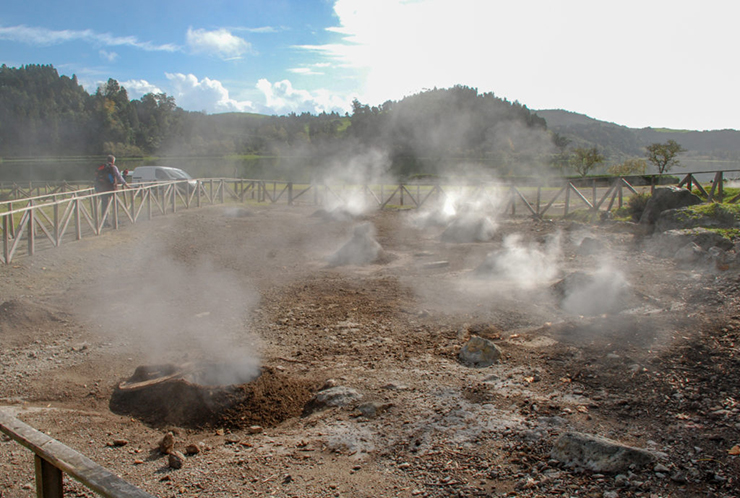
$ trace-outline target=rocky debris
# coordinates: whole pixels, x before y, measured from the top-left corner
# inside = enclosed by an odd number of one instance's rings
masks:
[[[41,411],[27,411],[22,418],[156,496],[344,496],[351,495],[440,497],[445,496],[569,496],[598,497],[737,496],[740,407],[737,403],[740,281],[737,274],[677,271],[675,263],[634,252],[625,234],[605,235],[618,267],[628,274],[637,294],[650,297],[644,308],[617,316],[585,318],[565,314],[546,299],[508,303],[486,296],[466,296],[465,307],[457,310],[453,283],[411,264],[354,272],[322,271],[303,279],[304,259],[282,260],[291,253],[283,250],[265,271],[295,273],[295,283],[286,287],[267,284],[252,325],[261,333],[269,363],[284,366],[281,375],[233,413],[232,423],[175,433],[177,450],[190,436],[208,445],[179,472],[167,468],[168,457],[144,454],[147,440],[153,448],[165,432],[107,411],[106,390],[143,357],[114,345],[131,339],[122,333],[113,344],[74,325],[74,335],[57,323],[38,322],[29,349],[2,348],[3,395]],[[554,442],[565,431],[595,433],[643,448],[669,448],[671,460],[610,475],[567,465],[550,457]],[[276,228],[208,232],[213,222],[196,224],[182,212],[183,222],[164,242],[180,237],[175,254],[184,261],[207,255],[206,250],[229,247],[229,257],[221,256],[230,271],[252,270],[256,265],[238,266],[232,249],[258,248]],[[506,363],[483,370],[466,369],[456,363],[458,348],[485,328],[468,324],[495,324],[504,332]],[[413,236],[393,243],[389,226],[373,218],[388,248],[412,261],[412,255],[428,248],[436,259],[480,261],[494,244],[446,245]],[[34,481],[25,450],[0,441],[0,488],[7,497],[23,494],[19,486]],[[366,399],[300,419],[300,414],[323,380],[330,377],[363,393]],[[101,264],[106,270],[130,250],[120,244],[81,255],[67,246],[77,264],[60,264],[54,271],[83,273],[85,286]],[[375,418],[355,416],[354,406],[371,400],[392,401],[395,407]],[[50,300],[50,281],[27,280],[25,274],[14,293],[42,292]],[[597,259],[570,258],[575,247],[569,247],[562,271],[591,270]],[[287,380],[312,380],[306,399],[283,389]],[[285,419],[286,406],[277,407],[278,418],[259,411],[276,399],[299,408]],[[89,441],[105,442],[124,435],[131,441],[122,451]],[[436,293],[423,297],[406,290],[423,279]],[[535,237],[559,227],[540,223],[525,228]],[[84,341],[90,346],[84,354],[65,356],[65,350]],[[7,289],[8,275],[25,269],[6,264],[0,286]],[[30,354],[49,358],[49,367],[39,371]],[[85,300],[65,291],[66,310]],[[318,225],[293,214],[289,218],[315,229]],[[250,425],[268,427],[263,434],[249,435]],[[97,382],[103,387],[98,397],[87,396]],[[85,494],[78,485],[71,481],[71,494]],[[227,433],[238,437],[239,444],[226,444]],[[395,212],[381,214],[396,225]],[[228,244],[212,244],[223,236]],[[130,278],[141,285],[140,274]],[[86,361],[81,371],[77,357]],[[129,314],[125,301],[117,302]],[[415,312],[427,308],[427,317]]]
[[[404,391],[409,389],[409,387],[405,384],[404,384],[400,382],[392,381],[382,386],[382,388],[386,390],[397,391]]]
[[[499,362],[502,356],[502,352],[498,346],[489,340],[474,335],[461,349],[458,356],[460,362],[464,365],[475,368],[484,368]]]
[[[192,443],[186,446],[184,452],[185,450],[185,455],[196,455],[200,453],[201,449],[200,445]]]
[[[362,416],[366,418],[374,418],[388,410],[393,405],[390,403],[369,402],[360,404],[356,407],[357,413],[358,411],[358,416]]]
[[[332,266],[357,265],[364,265],[373,263],[383,256],[383,250],[381,246],[375,239],[375,228],[371,223],[367,222],[359,225],[354,228],[352,238],[347,242],[336,252],[327,259],[328,263]]]
[[[168,455],[168,466],[173,469],[181,469],[183,466],[186,458],[180,451],[172,450]]]
[[[631,468],[641,468],[654,463],[661,455],[651,451],[625,445],[603,437],[574,432],[568,432],[558,438],[551,452],[551,457],[569,466],[582,468],[601,473],[611,473],[624,472]]]
[[[674,256],[677,263],[686,264],[691,264],[699,262],[704,257],[706,253],[699,245],[694,242],[690,242],[677,251]]]
[[[158,446],[160,453],[165,454],[169,454],[174,450],[175,442],[174,434],[171,432],[167,432],[159,443]]]
[[[669,230],[653,236],[648,239],[647,243],[647,247],[652,253],[662,257],[674,257],[678,250],[692,243],[698,245],[702,250],[706,251],[713,247],[717,247],[725,251],[733,249],[734,245],[731,241],[716,232],[703,228],[691,228],[689,229],[681,229]]]
[[[344,407],[362,398],[362,394],[354,389],[344,386],[337,386],[319,391],[307,404],[303,414],[309,414],[324,409],[332,407]]]
[[[640,219],[639,224],[655,225],[662,212],[672,209],[676,209],[696,205],[702,203],[702,199],[685,188],[671,187],[665,188],[656,188],[647,203]]]
[[[484,322],[478,322],[467,326],[467,331],[471,336],[473,335],[481,337],[485,339],[492,340],[497,340],[502,338],[502,330],[498,327],[492,324]]]
[[[492,240],[496,232],[496,225],[491,218],[482,214],[472,212],[470,213],[465,213],[453,220],[441,235],[441,241],[445,242],[456,243],[487,242]]]

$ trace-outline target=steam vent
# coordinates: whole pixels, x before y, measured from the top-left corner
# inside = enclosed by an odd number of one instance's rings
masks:
[[[331,266],[356,265],[364,265],[376,262],[383,256],[383,250],[381,246],[375,239],[375,228],[371,223],[365,222],[353,228],[353,237],[337,251],[327,259]]]
[[[130,378],[118,384],[113,393],[109,405],[112,412],[137,418],[154,427],[175,426],[194,429],[208,427],[240,428],[258,425],[265,427],[274,426],[289,418],[300,416],[313,393],[309,382],[290,378],[267,366],[249,378],[235,378],[226,376],[233,370],[231,365],[212,363],[191,363],[180,365],[171,364],[139,366]],[[222,384],[227,377],[234,383]]]

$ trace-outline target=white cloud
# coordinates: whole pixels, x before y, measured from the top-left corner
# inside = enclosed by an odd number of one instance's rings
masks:
[[[531,0],[526,2],[466,0],[336,0],[334,8],[339,24],[329,30],[344,37],[341,42],[323,45],[303,46],[356,73],[362,84],[360,101],[375,105],[389,99],[396,100],[428,88],[462,84],[525,104],[532,108],[563,108],[631,126],[716,127],[740,128],[740,94],[735,90],[740,84],[740,72],[728,63],[735,40],[735,21],[740,13],[740,4],[725,2],[696,3],[670,0],[606,2],[587,0]]]
[[[145,80],[129,80],[120,83],[126,89],[128,94],[131,99],[137,99],[146,94],[150,93],[154,94],[165,93],[160,88],[153,84],[152,84]]]
[[[184,109],[195,111],[205,111],[210,113],[231,112],[254,112],[254,107],[251,101],[240,101],[230,98],[228,90],[224,87],[220,81],[208,78],[199,79],[192,74],[173,73],[165,73],[174,90],[170,95],[175,97],[176,104]]]
[[[118,54],[115,52],[110,52],[100,49],[99,54],[101,57],[109,62],[113,62],[114,61],[118,58]]]
[[[98,46],[128,46],[147,51],[159,51],[174,52],[179,50],[179,46],[172,44],[157,45],[150,42],[141,42],[135,36],[123,37],[117,37],[107,33],[98,33],[92,30],[51,30],[43,28],[21,25],[9,27],[0,27],[0,39],[42,46],[54,45],[76,41],[83,41]]]
[[[240,28],[245,31],[253,33],[276,33],[280,31],[280,30],[274,27],[268,26],[263,26],[265,27],[253,28]]]
[[[201,53],[209,55],[214,55],[226,60],[240,58],[246,53],[250,53],[252,49],[251,45],[243,39],[233,35],[227,29],[221,29],[210,31],[199,29],[196,30],[189,28],[186,35],[187,43],[193,53]]]
[[[319,72],[314,70],[309,67],[300,67],[296,68],[291,68],[286,70],[295,74],[304,75],[320,75],[324,74],[323,72]]]
[[[287,69],[287,71],[291,72],[295,74],[304,75],[325,75],[325,69],[332,67],[330,63],[316,63],[314,64],[306,65],[299,67]]]
[[[354,96],[343,97],[324,89],[319,89],[312,92],[305,90],[295,89],[289,80],[284,80],[273,83],[263,78],[258,81],[257,87],[265,96],[265,105],[273,114],[281,114],[306,112],[317,113],[334,111],[343,113],[351,108],[351,102]]]

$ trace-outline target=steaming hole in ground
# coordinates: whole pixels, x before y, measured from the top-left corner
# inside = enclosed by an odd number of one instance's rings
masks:
[[[139,366],[130,378],[118,384],[111,397],[110,408],[113,413],[133,416],[154,427],[176,426],[199,429],[210,427],[243,427],[253,425],[271,427],[287,419],[300,415],[311,394],[311,383],[296,380],[271,368],[264,368],[256,373],[244,374],[241,365],[209,363],[192,363],[180,365],[171,364]]]

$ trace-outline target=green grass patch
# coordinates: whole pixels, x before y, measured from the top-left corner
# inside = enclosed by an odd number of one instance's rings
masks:
[[[595,212],[589,209],[577,209],[569,212],[567,216],[563,217],[565,219],[585,223],[592,223],[599,219],[601,212]]]
[[[687,220],[706,218],[716,219],[726,221],[740,220],[740,205],[736,204],[722,204],[713,202],[711,203],[705,203],[685,208],[682,212]]]
[[[723,188],[723,203],[727,203],[728,202],[735,197],[739,195],[740,195],[740,188],[736,188],[733,187],[729,188]]]
[[[729,240],[733,242],[740,239],[740,229],[736,228],[710,228],[709,231],[716,233]]]

